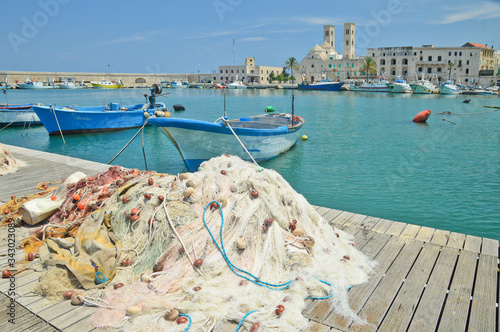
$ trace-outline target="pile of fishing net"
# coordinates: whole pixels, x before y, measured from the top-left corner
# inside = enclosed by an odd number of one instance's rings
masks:
[[[111,230],[122,246],[120,265],[113,280],[114,288],[98,295],[100,307],[91,320],[96,327],[119,327],[125,330],[155,330],[184,331],[186,326],[163,318],[174,318],[179,312],[189,318],[191,327],[211,330],[228,321],[239,322],[245,317],[244,324],[249,327],[258,323],[263,330],[295,331],[304,328],[308,321],[301,315],[307,298],[318,298],[330,301],[337,312],[359,321],[348,305],[347,288],[367,281],[375,264],[355,248],[351,236],[329,225],[301,195],[297,193],[277,172],[259,167],[230,156],[221,156],[205,163],[199,172],[176,175],[156,174],[136,182],[120,192],[119,197],[109,200],[103,209],[112,213]]]
[[[0,176],[13,172],[14,172],[20,167],[25,165],[26,164],[22,161],[18,160],[12,156],[10,152],[6,147],[1,144],[0,145]]]

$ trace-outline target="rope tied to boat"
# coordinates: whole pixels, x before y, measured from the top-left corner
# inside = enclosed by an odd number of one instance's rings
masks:
[[[147,124],[149,119],[147,118],[146,118],[144,123],[137,133],[132,137],[129,141],[114,157],[107,163],[108,165],[112,163],[123,151],[127,148],[138,135],[138,134],[142,132]],[[146,167],[147,169],[147,164]]]
[[[59,131],[63,140],[63,142],[66,146],[66,143],[59,123],[58,120],[56,113],[53,106],[51,105],[50,104],[50,109],[54,115],[54,116],[56,120],[56,122],[58,126]]]
[[[215,122],[222,120],[223,125],[227,126],[231,131],[240,144],[251,159],[254,163],[255,165],[260,167],[258,163],[255,160],[241,140],[240,140],[238,136],[230,125],[228,120],[224,117],[220,118]]]

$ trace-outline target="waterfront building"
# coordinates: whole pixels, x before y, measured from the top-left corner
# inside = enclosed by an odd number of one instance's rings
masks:
[[[264,66],[260,65],[256,66],[254,57],[246,57],[243,65],[227,65],[219,66],[219,72],[216,74],[212,74],[212,82],[217,83],[222,83],[235,81],[239,80],[245,83],[269,84],[269,76],[272,72],[276,76],[282,73],[284,67]]]
[[[410,46],[402,47],[390,47],[368,48],[367,55],[373,58],[377,64],[377,74],[380,76],[386,76],[390,81],[400,77],[409,81],[414,81],[418,77],[424,76],[430,79],[435,83],[443,82],[449,78],[458,84],[467,85],[491,85],[500,84],[499,77],[494,72],[494,49],[481,44],[468,42],[460,47],[436,47],[433,45],[424,45],[421,47],[414,47]]]
[[[344,23],[344,54],[342,55],[335,50],[335,25],[324,25],[324,42],[320,45],[316,44],[300,62],[299,71],[303,81],[315,82],[324,79],[329,79],[335,81],[342,81],[346,79],[356,78],[360,75],[359,70],[365,57],[355,57],[355,23]]]

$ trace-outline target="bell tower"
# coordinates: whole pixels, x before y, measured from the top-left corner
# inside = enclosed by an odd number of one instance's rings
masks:
[[[351,59],[355,57],[355,24],[353,23],[344,23],[344,40],[343,53],[343,57],[347,59]]]
[[[335,47],[335,26],[331,25],[324,25],[324,42],[328,43],[328,44],[334,51]]]

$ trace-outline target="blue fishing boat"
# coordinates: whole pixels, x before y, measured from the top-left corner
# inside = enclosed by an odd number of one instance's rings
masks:
[[[324,79],[319,82],[309,83],[298,84],[298,89],[301,90],[316,90],[335,91],[339,91],[341,87],[343,84],[343,82],[333,82],[332,80],[328,79]]]
[[[146,119],[153,115],[159,117],[166,116],[170,116],[164,103],[156,103],[155,96],[161,94],[161,87],[155,84],[151,91],[151,96],[144,95],[149,103],[123,106],[118,103],[111,103],[108,105],[83,107],[73,105],[64,107],[44,106],[33,106],[33,109],[50,135],[96,132],[112,131],[131,128],[141,127],[144,123]]]
[[[305,121],[302,117],[294,115],[293,110],[291,114],[265,114],[230,120],[226,117],[221,117],[215,122],[210,122],[190,119],[170,118],[150,118],[148,122],[167,135],[179,152],[190,172],[196,171],[203,161],[225,154],[234,155],[246,160],[253,160],[257,162],[269,160],[287,152],[296,142]]]

